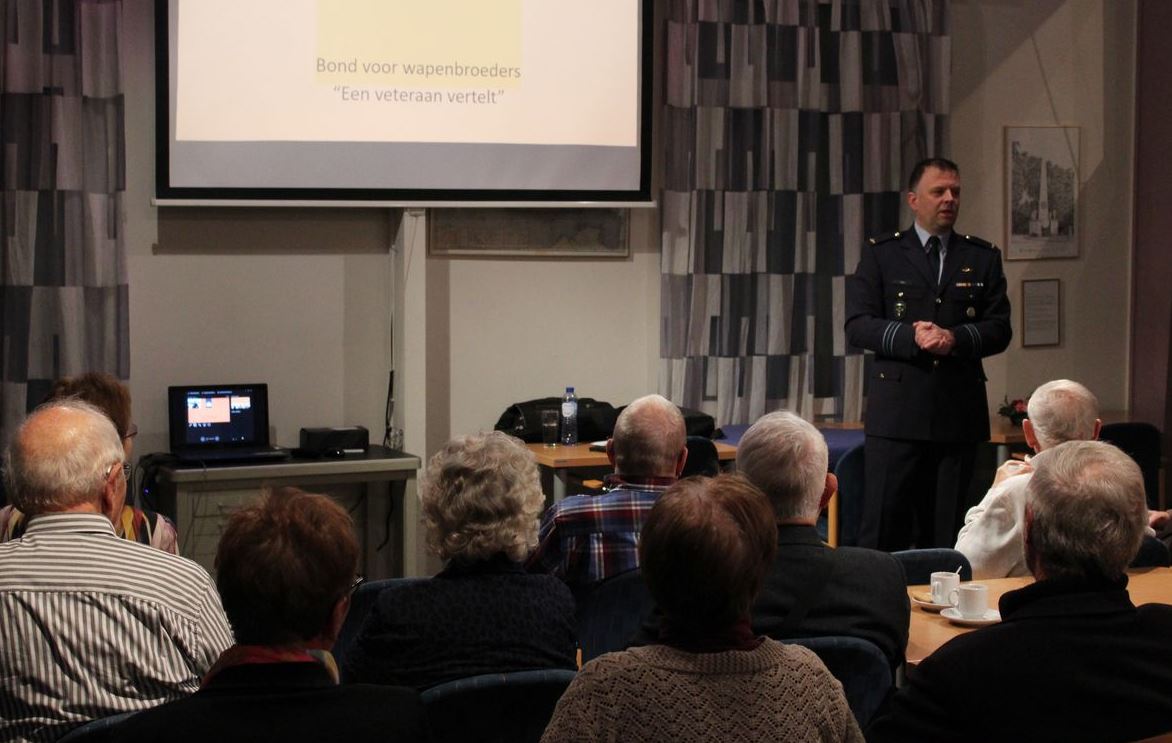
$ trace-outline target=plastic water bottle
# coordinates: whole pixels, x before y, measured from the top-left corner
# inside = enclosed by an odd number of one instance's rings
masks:
[[[578,403],[573,387],[567,387],[561,403],[561,441],[563,445],[574,445],[578,443],[578,429],[577,425]]]

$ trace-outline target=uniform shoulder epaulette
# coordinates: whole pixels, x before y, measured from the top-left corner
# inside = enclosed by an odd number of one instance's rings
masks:
[[[996,245],[982,238],[973,235],[961,234],[960,237],[970,244],[987,249],[996,251],[999,250]]]
[[[894,231],[896,232],[886,233],[873,237],[868,240],[868,244],[873,245],[877,245],[885,243],[889,241],[898,239],[901,235],[901,231]]]

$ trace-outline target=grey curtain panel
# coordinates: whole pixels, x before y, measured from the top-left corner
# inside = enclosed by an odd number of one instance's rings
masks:
[[[54,378],[89,371],[106,371],[125,380],[129,375],[128,293],[123,232],[123,196],[125,188],[124,110],[119,59],[122,0],[0,0],[0,95],[2,204],[0,225],[3,247],[0,256],[0,355],[0,443],[6,443],[29,409],[40,403]]]
[[[847,345],[843,334],[844,276],[854,271],[866,237],[905,226],[898,223],[907,171],[922,157],[942,155],[947,136],[950,51],[948,0],[668,0],[665,40],[664,183],[660,208],[662,222],[660,391],[677,403],[711,413],[720,425],[750,423],[764,413],[785,407],[814,420],[861,420],[863,404],[864,356]]]

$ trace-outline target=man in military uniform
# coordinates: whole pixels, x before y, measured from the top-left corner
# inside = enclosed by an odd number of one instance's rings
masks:
[[[1010,312],[1000,254],[990,242],[952,230],[959,210],[960,184],[957,164],[939,157],[917,163],[909,179],[907,201],[916,220],[911,228],[869,240],[855,273],[847,279],[845,331],[850,344],[876,353],[869,374],[865,423],[865,498],[859,546],[891,550],[915,547],[950,546],[955,540],[960,511],[971,479],[977,444],[989,438],[989,421],[982,358],[1004,351],[1011,339]]]

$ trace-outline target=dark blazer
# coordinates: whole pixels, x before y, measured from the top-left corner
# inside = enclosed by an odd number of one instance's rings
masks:
[[[867,435],[899,439],[945,442],[972,442],[988,440],[989,426],[982,358],[1004,351],[1011,339],[1010,310],[999,250],[984,240],[954,231],[949,241],[939,288],[914,228],[872,239],[864,247],[857,271],[846,282],[846,336],[851,345],[876,353],[869,373],[865,422]],[[943,357],[923,351],[915,344],[913,322],[925,319],[953,332],[956,342],[950,355]]]
[[[1172,731],[1172,606],[1150,604],[1135,608],[1126,591],[1126,579],[1117,582],[1056,580],[1042,581],[1003,595],[1000,604],[1003,622],[953,639],[907,673],[907,685],[896,694],[889,714],[876,721],[867,735],[869,741],[984,741],[1007,740],[1052,741],[1133,741]]]
[[[171,743],[228,743],[232,741],[386,741],[392,743],[429,740],[424,709],[416,691],[410,689],[364,685],[337,686],[322,667],[314,663],[274,663],[231,667],[217,673],[195,695],[137,713],[107,732],[103,739],[125,743],[164,741]]]
[[[443,682],[482,674],[537,669],[575,669],[577,648],[574,599],[566,585],[553,575],[527,575],[521,565],[500,557],[487,561],[463,565],[452,563],[432,579],[394,586],[381,592],[346,655],[342,671],[344,681],[408,686],[422,690]]]
[[[910,609],[903,568],[889,553],[854,547],[833,548],[823,543],[814,526],[783,525],[778,527],[778,550],[774,565],[750,611],[753,632],[779,640],[795,638],[844,635],[867,640],[875,644],[891,662],[893,668],[902,663],[908,640]],[[658,616],[657,612],[645,625],[637,637],[636,644],[650,644],[657,640]],[[805,603],[809,608],[801,618],[790,615],[797,603]]]

